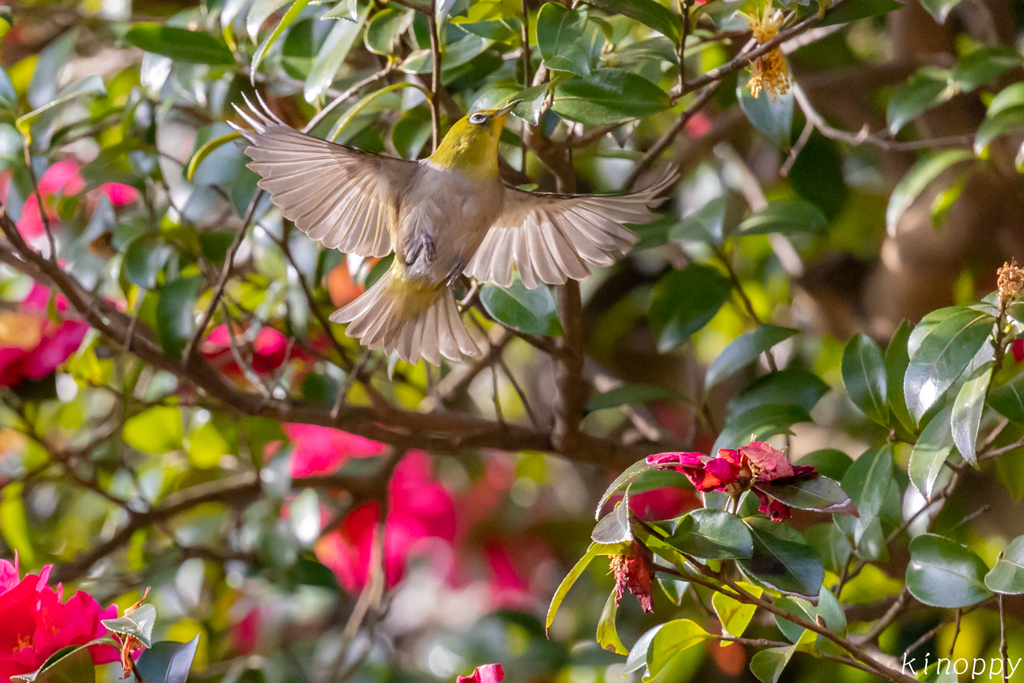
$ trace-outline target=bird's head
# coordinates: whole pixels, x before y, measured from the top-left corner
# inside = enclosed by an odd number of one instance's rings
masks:
[[[454,124],[430,158],[431,162],[439,166],[477,173],[486,172],[497,173],[497,158],[498,144],[507,116],[520,100],[516,100],[501,108],[478,110],[470,113]]]

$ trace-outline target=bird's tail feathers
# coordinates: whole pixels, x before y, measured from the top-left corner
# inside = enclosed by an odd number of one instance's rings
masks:
[[[391,286],[392,272],[388,271],[366,292],[356,300],[331,314],[330,321],[338,323],[348,323],[347,336],[359,339],[368,349],[383,349],[387,354],[396,351],[404,362],[416,363],[421,357],[434,365],[440,365],[442,357],[457,362],[464,356],[479,357],[487,346],[481,333],[473,333],[462,323],[452,290],[444,288],[427,308],[413,316],[404,315],[400,291]]]

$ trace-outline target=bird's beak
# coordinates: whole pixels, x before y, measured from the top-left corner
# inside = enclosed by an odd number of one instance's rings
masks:
[[[521,99],[516,99],[505,106],[497,110],[494,115],[497,116],[505,116],[517,105],[524,100]]]

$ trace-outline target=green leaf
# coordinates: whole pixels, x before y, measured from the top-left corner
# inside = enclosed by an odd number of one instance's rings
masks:
[[[1024,83],[1017,82],[1007,86],[994,96],[989,104],[986,113],[986,118],[992,118],[1004,111],[1014,108],[1020,107],[1024,107]]]
[[[1024,594],[1024,536],[1018,536],[1001,552],[995,565],[986,575],[984,581],[989,590],[1003,594]]]
[[[886,225],[889,234],[895,237],[898,223],[903,215],[924,191],[931,182],[935,180],[945,171],[954,165],[974,158],[970,151],[955,149],[936,154],[918,161],[897,185],[890,197],[886,213]]]
[[[690,586],[690,582],[659,572],[656,577],[657,582],[670,601],[677,606],[681,606],[684,597]]]
[[[761,683],[777,683],[781,675],[797,648],[797,644],[787,647],[770,648],[756,652],[751,658],[750,665],[750,670]]]
[[[167,245],[155,244],[153,240],[144,237],[132,241],[125,252],[122,268],[123,275],[130,283],[147,290],[155,289],[159,272],[163,267],[171,252]]]
[[[216,138],[209,141],[202,145],[194,154],[189,162],[187,169],[186,178],[191,182],[198,167],[207,156],[220,147],[229,142],[242,138],[241,133],[234,132]],[[255,64],[251,69],[254,74],[256,70]]]
[[[988,393],[988,404],[1000,414],[1016,424],[1024,426],[1024,374],[1019,374],[1006,384],[992,389]]]
[[[907,569],[906,582],[911,595],[920,602],[933,607],[958,608],[973,605],[987,598],[991,593],[986,587],[984,579],[988,569],[980,557],[965,546],[945,537],[929,533],[918,536],[910,542],[911,559]]]
[[[704,327],[731,296],[731,282],[714,267],[692,263],[684,269],[672,271],[660,279],[654,288],[649,314],[650,319],[659,336],[658,349],[663,353],[675,348],[686,342],[692,334]]]
[[[591,543],[586,552],[561,582],[554,594],[548,609],[545,624],[545,630],[550,629],[559,608],[568,592],[590,563],[596,556],[609,554],[615,555],[624,553],[628,546],[614,545],[610,546],[597,543]]]
[[[34,547],[32,541],[22,495],[25,485],[19,481],[12,481],[0,488],[0,534],[9,548],[18,553],[24,563],[29,564],[35,561]]]
[[[252,4],[246,16],[246,32],[250,40],[254,43],[256,43],[260,30],[266,21],[276,12],[282,7],[286,5],[291,0],[255,0]]]
[[[684,217],[668,231],[668,237],[670,241],[684,246],[688,241],[702,241],[718,244],[722,243],[724,234],[724,224],[728,207],[728,197],[721,196],[710,200],[698,210]]]
[[[773,601],[775,605],[790,615],[806,620],[814,620],[813,608],[807,600],[788,596],[783,596]],[[795,644],[799,643],[806,634],[806,629],[784,617],[775,614],[774,620],[777,626],[787,640]]]
[[[155,643],[153,647],[143,652],[137,663],[140,672],[144,680],[165,683],[186,683],[189,676],[189,672],[197,651],[199,640],[198,634],[191,641],[184,643],[169,641],[162,641]]]
[[[18,679],[35,683],[96,683],[95,666],[87,646],[70,646],[65,648],[49,658],[40,670],[33,675],[12,677],[11,681]]]
[[[39,116],[45,112],[63,105],[80,97],[92,95],[107,95],[103,79],[97,75],[93,75],[69,85],[58,93],[55,99],[46,103],[15,120],[15,128],[31,141],[30,133],[32,124]]]
[[[408,29],[412,21],[412,14],[403,9],[388,7],[374,14],[367,23],[364,41],[366,47],[369,51],[379,55],[386,56],[394,53],[400,35]]]
[[[624,646],[617,632],[615,620],[617,611],[616,590],[613,589],[606,602],[597,627],[596,639],[602,649],[621,655],[628,655],[629,651]]]
[[[552,110],[568,120],[591,125],[612,125],[640,118],[664,111],[671,107],[671,101],[667,94],[651,82],[636,74],[614,69],[598,69],[587,79],[576,77],[560,82],[556,87]]]
[[[656,676],[670,661],[677,654],[689,648],[699,644],[713,637],[694,621],[686,619],[677,619],[665,623],[654,637],[647,654],[647,664],[650,677]]]
[[[913,447],[910,458],[908,472],[911,481],[925,499],[930,501],[948,482],[953,472],[944,465],[953,451],[954,444],[952,438],[950,417],[953,406],[947,406],[938,412],[925,426]]]
[[[653,640],[664,624],[658,624],[647,631],[637,639],[630,651],[625,664],[625,667],[622,672],[623,676],[646,667],[647,659],[647,655]]]
[[[122,438],[127,445],[141,452],[157,455],[162,455],[183,449],[184,432],[180,408],[172,406],[154,406],[126,419],[122,432]]]
[[[961,0],[921,0],[922,7],[928,11],[933,17],[937,23],[944,24],[946,19],[951,11],[960,4]]]
[[[661,386],[645,384],[625,384],[602,393],[594,393],[588,402],[587,409],[591,411],[611,408],[629,404],[642,404],[657,400],[676,401],[688,401],[688,399],[677,392]]]
[[[723,632],[737,638],[742,637],[758,606],[742,603],[723,593],[715,592],[712,597],[712,605],[721,623]],[[739,586],[756,597],[760,597],[763,591],[761,587],[740,581]]]
[[[951,416],[951,428],[952,440],[963,457],[977,468],[976,443],[982,415],[985,405],[985,399],[993,371],[992,364],[986,364],[961,386],[953,405]]]
[[[885,354],[885,366],[887,381],[887,396],[890,410],[899,423],[911,436],[917,432],[915,423],[909,412],[903,392],[904,380],[909,363],[908,342],[912,327],[904,320],[891,339]]]
[[[846,3],[839,7],[829,11],[819,25],[826,26],[843,24],[858,20],[882,15],[901,8],[903,4],[894,0],[859,0],[858,2]]]
[[[1000,112],[993,116],[987,116],[979,127],[975,137],[973,148],[975,154],[980,156],[985,154],[992,142],[998,137],[1024,127],[1024,107],[1014,107]]]
[[[491,317],[504,326],[523,333],[550,336],[561,336],[563,332],[559,318],[555,301],[549,289],[543,285],[531,290],[526,288],[520,280],[514,280],[511,287],[505,289],[489,284],[483,287],[480,294],[481,300],[485,309]]]
[[[872,420],[883,426],[889,426],[886,367],[880,350],[876,343],[864,334],[857,334],[847,343],[841,363],[843,382],[853,403]]]
[[[321,16],[320,20],[335,19],[345,19],[352,22],[358,21],[359,9],[357,0],[339,0],[335,6]]]
[[[274,30],[259,46],[253,57],[250,70],[251,76],[254,83],[258,68],[269,50],[276,41],[295,20],[299,15],[309,4],[311,0],[294,0],[291,6],[282,18]]]
[[[168,57],[176,61],[225,66],[235,65],[234,56],[226,44],[210,34],[202,31],[162,25],[154,23],[138,23],[124,36],[127,42],[146,51]]]
[[[747,84],[750,74],[740,75],[736,93],[740,108],[753,126],[768,137],[777,146],[784,149],[788,149],[790,141],[793,118],[793,96],[791,91],[774,99],[764,92],[757,99],[751,94]]]
[[[653,0],[590,0],[589,4],[610,14],[621,14],[637,21],[657,31],[677,43],[681,35],[682,23],[679,16]]]
[[[528,88],[515,95],[515,99],[523,100],[515,106],[512,113],[517,117],[526,121],[532,125],[538,125],[544,101],[547,95],[550,85],[546,83]]]
[[[1022,66],[1021,56],[1015,50],[1005,47],[982,47],[960,58],[953,69],[952,80],[955,86],[962,92],[969,92],[994,81],[1005,72]]]
[[[824,569],[814,550],[799,532],[784,524],[772,521],[762,516],[744,518],[743,522],[750,529],[754,546],[753,556],[749,559],[738,560],[738,564],[746,576],[781,592],[812,596],[817,595],[824,578]]]
[[[814,547],[826,570],[838,575],[842,572],[843,568],[847,566],[853,551],[851,544],[844,533],[834,523],[816,524],[803,532],[809,543]]]
[[[792,508],[838,514],[858,514],[856,507],[839,483],[827,477],[820,475],[812,479],[799,479],[790,481],[759,483],[754,487]]]
[[[123,635],[135,637],[148,649],[152,644],[151,638],[153,626],[156,620],[156,608],[150,604],[143,604],[132,613],[118,618],[102,620],[102,625],[112,632]]]
[[[629,513],[628,496],[628,491],[623,500],[617,503],[613,511],[600,520],[592,531],[591,537],[594,542],[601,544],[615,544],[632,542],[633,538]]]
[[[578,76],[587,77],[590,72],[587,56],[582,47],[578,44],[583,35],[587,19],[586,11],[571,10],[557,2],[549,2],[544,4],[538,14],[536,28],[537,42],[543,57],[549,69],[568,71]]]
[[[760,354],[766,352],[773,346],[796,334],[799,330],[768,324],[764,324],[751,331],[744,334],[732,341],[714,361],[709,365],[705,378],[705,385],[708,389],[754,361]]]
[[[845,453],[836,449],[820,449],[802,456],[797,464],[812,466],[821,474],[837,481],[841,481],[854,461]]]
[[[893,454],[891,444],[867,450],[853,462],[842,481],[842,488],[851,498],[859,513],[859,518],[854,521],[854,541],[858,544],[873,522],[879,517],[893,477]]]
[[[595,515],[595,519],[600,519],[601,511],[609,499],[621,488],[631,481],[645,472],[655,468],[653,465],[648,464],[645,458],[636,462],[620,474],[605,491],[600,500]]]
[[[949,72],[931,67],[925,67],[914,74],[904,83],[894,89],[888,100],[887,109],[888,131],[893,135],[897,134],[903,127],[930,109],[948,100],[951,96],[948,78]]]
[[[763,405],[727,419],[725,427],[720,433],[713,446],[711,452],[716,452],[720,448],[736,448],[749,442],[753,436],[754,440],[762,440],[778,434],[791,434],[790,426],[798,423],[813,422],[812,418],[804,408],[794,405]]]
[[[199,276],[187,278],[180,278],[165,285],[159,292],[156,308],[156,321],[157,335],[162,346],[167,355],[173,358],[181,358],[184,351],[195,329],[195,303],[201,280]]]
[[[820,234],[824,232],[828,222],[824,213],[815,205],[803,200],[775,200],[762,209],[753,213],[741,222],[737,231],[738,236],[776,233],[788,235],[802,233],[813,233]]]
[[[330,87],[349,52],[359,36],[371,6],[367,4],[359,11],[358,21],[336,20],[314,59],[303,88],[303,96],[308,103],[318,103]]]
[[[829,385],[816,375],[805,370],[795,369],[784,369],[766,374],[756,380],[739,395],[728,403],[728,416],[734,416],[764,405],[793,405],[801,407],[809,412],[830,389]]]
[[[733,515],[720,510],[708,509],[697,509],[674,520],[672,535],[665,541],[683,553],[702,559],[728,559],[751,558],[753,551],[753,543],[750,533],[741,521]]]
[[[970,309],[963,309],[952,314],[928,332],[920,342],[920,346],[911,356],[904,382],[904,393],[911,416],[919,422],[923,416],[943,395],[964,370],[987,340],[995,320],[991,314]]]

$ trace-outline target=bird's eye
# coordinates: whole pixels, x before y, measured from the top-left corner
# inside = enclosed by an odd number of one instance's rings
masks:
[[[487,119],[486,115],[482,113],[473,113],[469,118],[470,123],[476,124],[480,124],[484,123]]]

